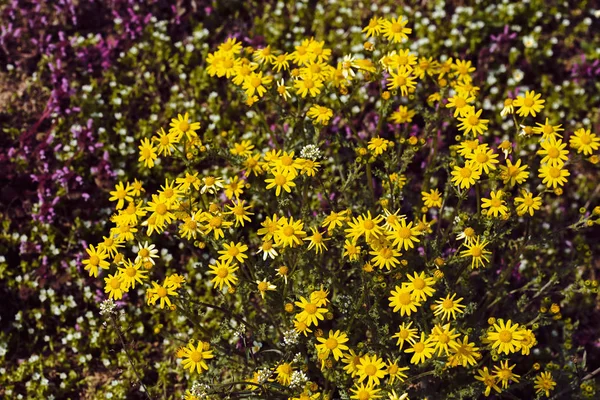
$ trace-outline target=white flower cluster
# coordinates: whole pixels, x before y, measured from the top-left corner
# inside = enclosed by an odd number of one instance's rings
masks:
[[[272,373],[272,371],[271,370],[267,368],[263,368],[258,371],[257,383],[261,384],[265,383],[271,377]]]
[[[108,299],[104,301],[103,301],[100,306],[100,313],[101,315],[105,315],[116,314],[116,305],[112,299]]]
[[[196,382],[192,384],[191,393],[195,396],[199,398],[203,398],[207,396],[210,389],[209,385],[202,383]]]
[[[297,370],[292,372],[290,380],[290,386],[293,388],[297,388],[304,385],[308,380],[308,376],[302,371]]]
[[[284,332],[283,339],[284,342],[286,346],[295,345],[298,343],[299,333],[293,329],[291,329]]]
[[[321,157],[321,153],[319,148],[314,145],[310,144],[305,146],[301,149],[300,154],[301,158],[310,159],[314,161]]]

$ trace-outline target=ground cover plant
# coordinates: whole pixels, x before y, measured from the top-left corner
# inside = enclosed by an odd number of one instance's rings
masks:
[[[597,226],[600,220],[598,38],[600,11],[587,2],[477,2],[472,7],[452,2],[257,2],[62,2],[55,5],[16,1],[2,3],[0,119],[2,123],[1,276],[0,395],[6,398],[210,398],[352,399],[595,398],[599,375]]]

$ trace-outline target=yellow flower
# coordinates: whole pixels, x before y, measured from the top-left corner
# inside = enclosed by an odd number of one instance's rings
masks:
[[[151,305],[155,304],[157,300],[159,300],[160,308],[163,309],[165,305],[171,307],[171,302],[168,296],[173,296],[177,295],[175,288],[170,285],[167,285],[166,279],[164,285],[160,285],[156,282],[152,282],[153,287],[146,290],[147,300],[147,304]]]
[[[348,346],[344,344],[349,340],[345,332],[340,332],[340,330],[334,331],[330,330],[328,334],[328,338],[318,337],[317,341],[322,344],[317,344],[316,348],[319,353],[326,352],[328,355],[330,351],[336,361],[344,356],[343,351],[345,350],[349,350]]]
[[[416,86],[416,82],[415,78],[412,74],[412,71],[403,66],[390,73],[391,77],[387,78],[387,86],[389,90],[393,90],[400,89],[402,96],[407,96],[409,89],[414,89]]]
[[[501,189],[497,191],[490,191],[490,199],[486,198],[482,198],[482,203],[481,207],[485,209],[489,208],[488,215],[492,215],[497,218],[500,214],[503,217],[508,214],[508,207],[503,203],[505,203],[502,199],[503,193]]]
[[[272,171],[273,178],[269,178],[265,179],[265,183],[267,183],[266,189],[270,189],[275,188],[276,196],[280,196],[282,189],[288,193],[291,193],[291,188],[297,185],[292,181],[296,176],[291,174],[287,174],[281,169],[276,169]]]
[[[125,187],[121,181],[115,186],[115,190],[110,192],[111,198],[110,196],[109,201],[117,201],[116,209],[118,210],[124,208],[125,201],[132,202],[133,200],[133,196],[134,188],[127,182]]]
[[[499,162],[497,159],[499,154],[495,154],[493,150],[486,147],[488,146],[481,145],[471,153],[466,155],[466,158],[474,163],[474,165],[483,169],[487,174],[491,170],[495,170],[496,168],[495,164]]]
[[[293,303],[297,306],[303,310],[295,316],[297,320],[306,323],[307,327],[313,325],[317,326],[319,320],[324,320],[324,315],[328,310],[325,308],[321,308],[317,306],[316,302],[312,301],[316,299],[311,298],[310,302],[305,298],[301,296],[299,301]]]
[[[563,166],[565,161],[567,161],[568,150],[565,150],[567,144],[562,142],[560,139],[556,141],[553,137],[541,142],[542,149],[538,150],[537,154],[543,155],[544,157],[541,161],[542,164],[547,164],[551,167],[555,167],[559,168]]]
[[[385,364],[382,359],[375,355],[372,356],[366,355],[361,358],[360,364],[357,367],[358,382],[360,383],[367,379],[367,386],[375,385],[379,385],[380,381],[386,374],[385,368]]]
[[[407,123],[411,123],[416,113],[414,110],[410,110],[405,106],[400,105],[397,110],[393,112],[389,119],[393,122],[397,124]]]
[[[437,207],[441,207],[442,203],[442,199],[441,194],[437,189],[433,189],[429,191],[431,192],[424,192],[426,191],[421,192],[422,198],[423,201],[426,207],[430,208]]]
[[[457,119],[461,122],[458,126],[458,129],[464,132],[465,135],[471,132],[475,135],[481,135],[488,130],[487,124],[489,123],[489,120],[480,118],[481,114],[483,110],[476,111],[473,109],[466,110],[465,117],[460,117]]]
[[[412,33],[412,28],[406,28],[408,21],[402,15],[398,18],[389,20],[385,19],[381,22],[381,33],[385,38],[393,43],[400,43],[404,39],[408,39],[407,35]]]
[[[544,393],[549,398],[550,391],[554,390],[556,383],[553,378],[550,372],[542,372],[534,378],[534,387],[536,390],[536,394],[540,393]]]
[[[293,369],[290,363],[282,363],[277,367],[275,372],[277,373],[277,380],[280,384],[285,385],[290,385],[291,383],[291,377],[293,370]]]
[[[196,122],[190,123],[189,114],[186,112],[184,115],[178,114],[177,118],[172,118],[170,125],[169,133],[175,134],[175,135],[179,140],[184,133],[189,141],[198,136],[196,132],[200,127],[200,123]]]
[[[392,386],[396,378],[402,383],[408,376],[403,372],[410,369],[407,367],[400,367],[397,365],[397,361],[388,360],[387,367],[386,371],[389,376],[388,384]]]
[[[312,235],[302,239],[309,242],[308,250],[315,248],[316,254],[320,254],[324,250],[328,250],[325,244],[326,241],[331,240],[328,238],[323,238],[323,236],[316,228],[311,228]]]
[[[442,315],[442,320],[456,319],[456,313],[464,313],[463,309],[466,307],[460,303],[464,298],[455,299],[457,293],[451,294],[453,295],[448,294],[445,298],[441,298],[435,301],[436,305],[434,309],[434,315],[438,316]],[[452,316],[452,318],[449,317]]]
[[[216,260],[215,265],[209,265],[209,273],[216,276],[210,281],[214,283],[214,288],[219,287],[219,290],[222,290],[224,283],[230,289],[236,284],[238,279],[234,272],[240,268],[235,264],[231,265],[229,261]]]
[[[382,389],[376,389],[373,385],[367,384],[366,386],[361,383],[355,383],[355,388],[349,390],[354,394],[349,398],[356,400],[368,400],[382,398],[378,394]]]
[[[448,103],[446,104],[446,108],[456,108],[453,115],[455,118],[459,116],[461,117],[465,117],[467,113],[470,109],[469,105],[477,99],[473,96],[469,96],[468,93],[466,94],[457,94],[453,97],[448,98]]]
[[[468,335],[464,335],[463,340],[459,339],[455,342],[450,345],[451,351],[451,355],[448,360],[448,364],[453,367],[460,365],[464,367],[476,365],[477,361],[475,360],[481,358],[481,354],[478,352],[479,348],[475,347],[475,343],[469,343]]]
[[[348,221],[349,228],[345,230],[346,235],[355,242],[359,238],[363,235],[368,242],[371,238],[375,238],[379,236],[383,233],[381,226],[378,225],[382,221],[383,217],[379,215],[373,219],[369,210],[366,215],[361,215],[357,218],[352,217],[352,221]]]
[[[497,348],[499,353],[503,353],[508,354],[517,352],[522,348],[521,340],[523,340],[523,334],[519,329],[518,331],[519,324],[513,324],[510,318],[505,324],[503,320],[498,320],[498,322],[493,325],[493,331],[488,332],[487,336],[487,340],[491,342],[493,350]]]
[[[531,133],[542,134],[542,141],[546,140],[555,139],[558,137],[563,138],[558,132],[565,130],[561,128],[561,124],[554,126],[549,123],[547,117],[544,124],[536,123],[537,127],[529,128],[531,129]],[[527,135],[527,127],[523,129]]]
[[[523,215],[528,212],[533,217],[534,211],[539,210],[541,206],[541,197],[538,196],[534,197],[533,193],[528,192],[523,190],[522,197],[515,197],[514,203],[517,207],[517,211],[518,215]]]
[[[405,350],[405,353],[413,353],[410,362],[417,365],[424,362],[428,359],[432,357],[435,351],[434,348],[435,346],[433,342],[431,337],[425,337],[425,333],[422,332],[421,335],[420,340],[415,342],[412,346]]]
[[[272,83],[273,77],[268,75],[263,76],[262,70],[258,73],[252,72],[245,80],[243,84],[243,88],[245,92],[248,97],[252,97],[256,93],[259,98],[263,97],[264,93],[267,91],[266,87]]]
[[[232,240],[229,244],[225,243],[223,245],[224,249],[217,252],[220,253],[219,260],[229,263],[234,262],[236,259],[239,263],[243,263],[248,257],[245,253],[248,249],[247,245],[240,243],[234,243]]]
[[[489,262],[487,255],[492,253],[485,249],[485,248],[488,243],[485,239],[480,243],[480,239],[481,238],[477,237],[469,242],[464,244],[468,249],[461,252],[461,257],[472,257],[471,269],[482,267],[486,267],[484,262]]]
[[[529,176],[529,172],[527,170],[528,166],[525,164],[521,166],[521,159],[517,160],[514,165],[510,159],[506,159],[506,166],[500,166],[501,174],[500,176],[504,184],[509,184],[511,187],[518,183],[518,184],[522,184]]]
[[[117,300],[122,298],[124,292],[128,292],[128,288],[124,281],[122,274],[109,275],[109,273],[108,277],[104,278],[105,284],[105,293],[109,293],[109,298]]]
[[[182,364],[185,369],[189,369],[192,373],[195,369],[198,374],[202,373],[206,370],[208,370],[208,366],[204,360],[210,359],[214,357],[214,356],[211,350],[207,350],[208,348],[208,344],[199,340],[195,348],[192,343],[188,344],[188,347],[183,349],[182,354],[179,358],[183,358]]]
[[[600,144],[600,138],[588,129],[580,128],[571,135],[570,140],[570,147],[577,150],[577,153],[582,153],[585,155],[590,155],[599,148]]]
[[[312,119],[317,123],[324,125],[328,124],[330,119],[333,115],[333,111],[329,108],[322,106],[317,105],[313,105],[307,112],[307,116]]]
[[[394,312],[400,311],[400,315],[404,317],[405,313],[409,317],[412,313],[417,311],[417,307],[421,306],[421,304],[412,293],[412,291],[408,288],[400,288],[399,286],[395,286],[395,290],[391,290],[391,295],[388,299],[390,300],[389,306],[392,307]]]
[[[475,164],[471,161],[470,161],[465,164],[465,167],[455,166],[451,174],[453,176],[451,180],[457,186],[461,188],[469,189],[481,176],[481,169]]]
[[[508,366],[508,360],[500,362],[500,367],[494,365],[494,376],[500,380],[502,384],[502,388],[505,389],[508,387],[508,382],[513,381],[518,384],[520,375],[515,375],[512,371],[516,365]]]
[[[399,261],[396,257],[401,256],[401,253],[392,247],[386,246],[382,246],[376,250],[374,249],[368,253],[374,256],[373,261],[376,267],[382,269],[385,267],[388,271],[396,267]]]
[[[263,281],[256,281],[257,287],[262,298],[264,299],[265,293],[268,291],[272,291],[276,289],[276,285],[271,284],[270,282],[265,279],[261,280]]]
[[[309,74],[304,76],[300,79],[294,80],[294,85],[297,94],[304,98],[308,93],[311,97],[315,97],[321,92],[320,88],[323,87],[323,82],[316,77]]]
[[[277,221],[279,226],[274,236],[275,243],[279,246],[288,247],[293,247],[301,245],[303,239],[306,235],[306,233],[303,229],[304,223],[300,220],[294,221],[294,217],[285,218],[287,217],[283,217]]]
[[[497,386],[497,382],[495,377],[489,371],[487,366],[482,369],[478,369],[478,376],[475,376],[475,379],[481,381],[485,386],[484,396],[488,397],[490,393],[493,388],[497,393],[501,393],[501,389]]]
[[[421,241],[416,237],[422,234],[422,233],[417,227],[413,227],[413,222],[411,222],[407,225],[405,219],[401,219],[399,224],[388,231],[386,233],[389,239],[392,240],[393,245],[400,249],[404,248],[405,251],[410,248],[414,248],[414,244]]]
[[[449,323],[444,325],[436,324],[432,330],[430,337],[435,345],[434,352],[437,351],[439,357],[443,353],[448,357],[451,346],[457,344],[455,339],[461,335],[455,332],[455,329],[451,328]]]
[[[252,209],[252,205],[245,206],[245,200],[232,200],[232,206],[226,204],[226,206],[230,211],[225,213],[225,215],[235,215],[235,227],[238,227],[240,224],[243,228],[245,221],[251,222],[250,215],[255,215],[247,210]]]
[[[399,346],[399,350],[402,350],[405,341],[410,344],[414,344],[417,337],[418,339],[417,329],[412,327],[413,320],[408,323],[402,323],[399,327],[399,331],[391,337],[397,339],[397,346]]]
[[[533,91],[526,91],[525,96],[519,96],[514,100],[513,105],[520,108],[516,111],[518,115],[524,117],[531,115],[534,117],[544,108],[543,103],[544,105],[545,100],[540,99],[541,94],[537,94]]]
[[[366,38],[368,38],[372,36],[378,36],[380,35],[384,19],[380,18],[374,17],[372,18],[371,18],[368,25],[362,29],[362,33],[366,33]]]
[[[86,251],[89,257],[82,262],[85,270],[89,271],[90,276],[98,277],[98,268],[109,269],[110,263],[106,260],[109,255],[102,249],[98,246],[97,250],[91,243]]]
[[[543,180],[542,183],[546,185],[549,188],[555,189],[559,186],[563,186],[567,181],[567,176],[571,176],[568,170],[562,166],[558,167],[555,167],[547,165],[543,165],[539,170],[540,174],[538,176],[544,179]]]

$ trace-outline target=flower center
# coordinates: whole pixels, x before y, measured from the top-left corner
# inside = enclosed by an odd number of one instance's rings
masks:
[[[167,296],[167,289],[163,287],[159,287],[157,291],[157,295],[162,298]]]
[[[240,252],[237,247],[233,246],[235,247],[230,247],[227,252],[227,254],[233,257],[237,256]]]
[[[411,237],[411,230],[407,227],[400,227],[399,229],[398,227],[397,233],[398,237],[402,238],[403,239],[407,239]]]
[[[472,174],[472,170],[471,169],[467,167],[464,167],[460,169],[460,174],[462,178],[470,178]]]
[[[137,271],[136,269],[132,267],[128,267],[125,271],[126,275],[132,278],[136,276]]]
[[[483,164],[487,162],[488,161],[488,157],[486,153],[478,153],[476,157],[476,161],[479,163]]]
[[[262,292],[263,292],[267,291],[268,287],[268,283],[263,281],[258,284],[258,290]]]
[[[289,226],[284,227],[282,231],[285,236],[289,237],[294,235],[295,231],[293,227],[288,225]]]
[[[501,200],[497,198],[493,198],[490,203],[493,208],[497,208],[501,206],[502,204]]]
[[[398,23],[393,23],[392,25],[391,23],[390,31],[395,34],[400,33],[402,30],[402,25]]]
[[[426,282],[421,278],[417,278],[413,280],[413,285],[416,290],[421,290],[426,286]]]
[[[510,343],[512,339],[512,335],[511,331],[507,330],[504,330],[499,333],[499,340],[504,343]]]
[[[203,359],[202,353],[197,351],[194,351],[190,353],[189,357],[195,364]]]
[[[525,107],[529,107],[533,106],[534,102],[533,99],[529,98],[525,98],[523,102],[523,103]]]
[[[182,132],[186,132],[190,127],[189,123],[186,121],[181,121],[179,124],[179,128]]]
[[[474,126],[478,125],[479,121],[479,118],[475,115],[470,115],[467,120],[468,124]]]
[[[213,228],[218,228],[221,226],[222,222],[222,221],[221,217],[217,216],[214,217],[210,219],[209,225]]]
[[[419,342],[414,345],[414,349],[415,353],[420,353],[424,351],[425,345],[421,342]]]
[[[282,186],[286,184],[287,180],[287,178],[283,175],[277,175],[276,177],[275,175],[274,181],[277,186]]]
[[[335,349],[338,345],[338,341],[334,338],[328,338],[325,344],[328,349],[331,350]]]
[[[369,230],[373,229],[375,224],[374,223],[372,220],[365,220],[363,224],[363,226],[365,230]]]
[[[558,158],[560,153],[559,154],[559,150],[555,147],[552,147],[548,149],[548,153],[547,153],[550,158]]]
[[[311,314],[311,315],[316,313],[317,309],[316,305],[315,305],[311,303],[307,303],[304,309],[306,313]]]
[[[100,260],[98,256],[94,255],[92,255],[89,260],[89,264],[93,266],[95,266],[99,265]]]
[[[216,272],[216,274],[219,278],[223,279],[228,276],[229,272],[229,270],[225,267],[219,267]]]
[[[369,376],[372,376],[376,374],[377,370],[376,366],[372,364],[368,364],[364,369],[365,374]]]
[[[255,76],[251,78],[251,84],[254,88],[258,88],[260,86],[262,82],[261,78]]]
[[[553,178],[558,178],[560,175],[560,171],[559,169],[554,167],[550,167],[548,171],[548,174]]]
[[[110,284],[111,288],[115,290],[120,288],[121,283],[119,279],[117,278],[113,278],[112,280],[111,278]]]
[[[476,246],[472,248],[471,251],[472,256],[476,258],[481,256],[482,254],[482,249],[480,247]]]
[[[310,89],[314,87],[314,83],[311,78],[306,78],[304,81],[304,86],[308,89]]]
[[[156,206],[156,213],[160,215],[162,215],[166,214],[167,210],[167,208],[165,204],[163,203],[161,203]]]
[[[445,309],[452,309],[454,306],[453,301],[450,299],[445,299],[442,304],[442,307]]]
[[[411,303],[411,297],[410,293],[406,292],[405,292],[398,295],[398,302],[401,304],[406,306],[407,305]]]

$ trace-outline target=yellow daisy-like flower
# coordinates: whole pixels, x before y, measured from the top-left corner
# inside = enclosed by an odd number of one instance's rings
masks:
[[[306,234],[303,230],[304,224],[301,220],[294,221],[293,216],[288,218],[284,217],[278,220],[279,227],[274,236],[274,239],[277,246],[289,247],[293,247],[301,245]]]
[[[475,376],[475,379],[481,382],[485,385],[485,389],[484,394],[486,397],[490,394],[492,389],[499,393],[502,391],[497,385],[497,381],[495,376],[490,373],[488,367],[484,367],[483,369],[478,369],[477,373],[480,375]]]
[[[195,122],[191,123],[189,118],[189,114],[186,112],[184,115],[178,114],[177,118],[172,118],[170,125],[169,133],[174,133],[178,139],[182,137],[180,136],[186,135],[188,142],[197,137],[196,131],[200,128],[200,122]]]
[[[221,291],[224,284],[230,289],[236,284],[238,279],[234,272],[240,268],[235,264],[231,265],[229,261],[216,260],[215,265],[209,265],[210,272],[209,270],[208,273],[216,276],[210,281],[214,283],[214,288],[218,287]]]
[[[380,18],[374,17],[372,18],[371,18],[367,26],[362,29],[362,32],[366,34],[366,38],[368,38],[372,36],[378,36],[380,35],[384,19]]]
[[[506,323],[500,319],[493,326],[493,330],[488,332],[487,339],[492,345],[492,349],[498,349],[498,352],[508,354],[517,352],[521,349],[523,337],[523,333],[518,329],[520,324],[513,324],[510,318]]]
[[[352,221],[348,221],[348,225],[350,228],[344,230],[347,236],[355,242],[359,238],[363,235],[368,242],[372,238],[377,238],[384,232],[379,224],[383,219],[383,217],[379,215],[373,219],[369,210],[366,215],[361,215],[357,218],[352,217]]]
[[[517,211],[518,215],[523,215],[528,212],[533,217],[534,211],[540,210],[541,204],[541,197],[538,196],[534,197],[533,193],[528,192],[523,190],[521,197],[515,197],[514,202],[517,207]]]
[[[448,294],[445,298],[441,298],[435,301],[436,305],[434,308],[434,315],[438,316],[442,315],[442,320],[456,319],[456,313],[464,313],[463,309],[467,307],[459,303],[464,299],[462,298],[455,299],[457,293],[451,294],[453,295]]]
[[[366,355],[361,358],[360,364],[357,367],[358,383],[362,382],[367,378],[367,385],[379,385],[381,380],[387,373],[385,369],[386,366],[382,359],[375,355],[372,356]]]
[[[556,167],[561,168],[568,159],[568,150],[565,149],[567,145],[560,140],[556,140],[553,138],[549,138],[549,139],[541,142],[542,149],[538,150],[537,154],[544,156],[540,163],[547,164],[551,167]]]
[[[451,173],[452,177],[451,181],[457,186],[461,188],[468,189],[481,177],[481,169],[476,164],[469,160],[463,167],[457,166],[454,167]]]
[[[289,174],[284,173],[282,169],[276,169],[272,171],[274,177],[265,179],[265,183],[267,183],[266,189],[270,189],[275,188],[276,196],[279,196],[283,190],[288,193],[291,193],[291,188],[296,186],[293,180],[295,177],[295,175]]]
[[[501,173],[500,176],[504,184],[507,184],[512,187],[516,184],[522,184],[529,176],[528,168],[527,164],[521,165],[521,159],[517,160],[514,165],[510,159],[506,159],[506,166],[500,166]]]
[[[361,383],[356,383],[354,388],[350,389],[352,395],[349,399],[360,400],[364,400],[377,399],[382,397],[378,394],[382,389],[376,389],[373,385],[369,384],[365,385]]]
[[[322,106],[318,105],[314,105],[308,110],[307,115],[308,117],[314,120],[314,122],[324,125],[328,124],[330,119],[333,115],[333,110],[327,107]]]
[[[296,315],[296,319],[306,323],[307,327],[313,325],[317,326],[319,320],[324,320],[324,315],[327,311],[327,309],[318,307],[312,296],[309,302],[305,297],[300,296],[300,301],[293,303],[298,307],[302,309],[302,311]]]
[[[410,344],[414,344],[417,337],[418,339],[417,328],[411,328],[413,321],[406,323],[402,323],[399,327],[399,331],[391,337],[397,339],[397,346],[399,346],[399,350],[402,350],[405,342],[407,342]]]
[[[516,112],[520,116],[525,117],[529,115],[535,117],[544,107],[545,100],[540,99],[542,94],[537,94],[533,91],[526,91],[525,96],[519,96],[514,100],[513,105],[520,108]]]
[[[117,201],[116,210],[120,210],[124,207],[125,201],[129,202],[133,202],[133,197],[134,188],[129,185],[128,181],[125,186],[122,181],[115,186],[115,190],[109,192],[110,196],[109,201]]]
[[[248,246],[244,244],[239,242],[235,244],[232,240],[229,244],[225,243],[223,245],[224,249],[217,252],[221,255],[219,256],[219,260],[229,263],[234,262],[236,259],[239,263],[243,263],[249,257],[244,253],[248,251]]]
[[[442,203],[442,197],[440,192],[437,189],[433,189],[428,192],[424,192],[426,191],[421,192],[422,198],[423,201],[425,206],[429,208],[437,207],[441,207]]]
[[[293,369],[290,363],[282,363],[277,367],[275,371],[277,374],[277,380],[280,384],[288,386],[291,384],[291,376],[293,372]]]
[[[456,108],[453,115],[455,118],[459,116],[461,117],[465,117],[470,109],[469,105],[477,99],[473,96],[469,96],[469,94],[463,94],[458,94],[453,97],[448,98],[448,103],[446,104],[446,108]]]
[[[139,155],[140,154],[138,161],[143,162],[145,167],[151,168],[155,165],[154,160],[156,160],[158,156],[157,153],[157,148],[154,147],[149,139],[145,138],[141,140],[141,145],[137,147],[140,149]]]
[[[496,168],[495,164],[499,163],[498,159],[498,154],[495,154],[493,150],[489,149],[485,146],[480,146],[471,153],[466,155],[467,159],[472,161],[476,166],[483,169],[486,174],[491,170],[495,170]]]
[[[410,90],[415,89],[416,85],[416,78],[412,75],[412,71],[405,67],[401,67],[395,70],[390,72],[390,76],[387,80],[387,86],[389,90],[395,90],[399,89],[402,95],[403,96],[407,96],[410,88]]]
[[[488,210],[488,215],[492,215],[496,218],[500,215],[503,217],[508,214],[508,208],[505,203],[502,199],[503,193],[501,189],[497,191],[491,191],[490,195],[490,199],[486,198],[482,198],[482,203],[481,207]]]
[[[486,267],[484,262],[489,262],[487,255],[492,253],[485,249],[486,245],[489,243],[485,239],[480,243],[480,237],[477,237],[469,243],[465,243],[467,250],[461,251],[461,257],[472,257],[472,261],[471,268],[474,269],[481,267]]]
[[[398,379],[402,383],[408,376],[403,372],[410,369],[407,367],[402,367],[398,366],[397,361],[388,360],[386,373],[389,375],[388,385],[393,385],[395,380]]]
[[[301,78],[294,81],[294,86],[297,94],[303,98],[308,95],[311,97],[316,97],[321,91],[321,87],[323,87],[323,82],[316,77],[309,74],[304,76]]]
[[[577,153],[582,153],[585,155],[590,155],[600,147],[600,139],[597,135],[593,133],[588,129],[580,128],[571,135],[570,140],[570,147],[577,150]]]
[[[397,110],[392,113],[389,119],[396,124],[411,123],[416,113],[414,110],[410,110],[405,106],[399,105]]]
[[[410,281],[402,283],[402,287],[410,289],[411,293],[417,301],[426,301],[428,296],[429,298],[431,296],[437,291],[431,286],[435,284],[435,280],[431,277],[427,277],[424,272],[418,273],[414,271],[414,277],[407,273],[407,277]]]
[[[381,22],[381,32],[384,37],[385,38],[393,43],[400,43],[404,39],[408,39],[407,35],[412,33],[412,29],[406,27],[408,21],[402,15],[398,18],[389,20],[385,19]]]
[[[489,123],[489,119],[481,119],[480,117],[483,110],[475,111],[474,109],[470,109],[466,112],[464,117],[460,117],[457,119],[461,122],[458,126],[458,129],[466,134],[473,133],[473,135],[481,135],[488,130],[487,124]]]
[[[336,361],[344,356],[343,351],[345,350],[349,350],[348,346],[344,344],[349,340],[346,333],[340,331],[340,330],[335,331],[330,330],[327,338],[321,337],[317,337],[317,341],[322,344],[315,345],[319,353],[324,352],[328,354],[331,352],[333,356]]]
[[[111,275],[109,273],[108,277],[104,278],[105,284],[105,293],[109,293],[109,298],[117,300],[122,298],[124,292],[128,292],[128,288],[124,281],[122,274],[118,273],[119,274]]]
[[[262,70],[257,73],[253,72],[244,80],[243,87],[248,98],[250,98],[256,94],[259,98],[263,97],[267,90],[266,86],[268,86],[272,83],[273,77],[269,75],[263,76]]]
[[[415,226],[413,228],[413,222],[411,222],[407,225],[405,219],[401,219],[399,223],[394,227],[386,232],[387,236],[392,242],[393,246],[396,246],[400,251],[402,248],[406,251],[410,248],[414,248],[414,244],[421,241],[416,237],[423,233]]]
[[[455,332],[455,329],[451,328],[449,324],[444,325],[436,324],[432,330],[430,337],[435,345],[434,352],[438,350],[438,357],[444,353],[447,357],[449,354],[450,346],[457,343],[456,342],[455,338],[461,335]]]
[[[393,247],[386,246],[382,246],[376,249],[374,249],[368,253],[373,255],[373,261],[376,267],[381,269],[386,268],[388,271],[397,266],[401,262],[396,258],[401,256],[401,253]]]
[[[134,263],[129,260],[124,260],[122,267],[118,268],[119,273],[123,279],[126,288],[135,288],[136,282],[142,285],[147,278],[147,272],[141,270],[142,263]]]
[[[375,156],[380,155],[388,149],[388,147],[392,146],[393,142],[389,141],[378,136],[377,137],[371,138],[368,144],[367,148],[372,151]]]
[[[357,368],[361,361],[362,355],[355,353],[353,349],[349,349],[349,353],[346,353],[342,361],[345,365],[343,369],[347,373],[352,377],[356,376],[357,372],[358,372],[358,368]]]
[[[188,348],[183,349],[182,354],[180,358],[183,358],[182,364],[185,369],[189,369],[191,373],[195,371],[199,374],[203,373],[204,371],[208,370],[208,366],[204,360],[215,358],[211,350],[207,350],[209,349],[209,344],[205,342],[199,341],[195,347],[192,343],[188,344]]]
[[[435,345],[431,337],[425,337],[425,333],[422,332],[421,335],[420,340],[415,342],[412,346],[406,349],[404,353],[413,353],[410,362],[416,365],[424,362],[428,359],[432,357],[435,351]]]
[[[549,188],[555,189],[559,186],[563,186],[567,181],[566,177],[570,175],[569,171],[563,166],[557,167],[547,165],[543,165],[539,170],[539,177],[543,179],[542,183],[544,184]]]
[[[257,287],[262,298],[264,299],[266,291],[274,291],[277,287],[265,279],[261,280],[263,281],[256,281]]]
[[[562,138],[562,135],[557,132],[563,131],[565,130],[561,128],[561,124],[554,126],[550,124],[547,117],[544,124],[536,123],[537,127],[529,128],[531,129],[531,133],[540,134],[542,135],[541,141],[552,139],[556,139],[558,137]],[[527,134],[527,130],[525,127],[523,130],[525,134]]]
[[[554,380],[550,372],[542,372],[534,378],[534,387],[536,390],[536,394],[543,393],[549,398],[550,391],[554,390],[554,389],[557,384]]]
[[[448,364],[453,367],[460,365],[464,367],[476,365],[477,361],[476,360],[481,358],[481,354],[478,352],[479,348],[475,347],[475,343],[469,343],[468,335],[464,335],[463,340],[459,339],[455,342],[450,345],[451,351],[451,355],[448,360]]]
[[[168,296],[176,296],[177,294],[174,287],[172,285],[168,285],[166,279],[162,286],[156,282],[152,282],[153,287],[146,290],[146,294],[147,298],[147,304],[151,305],[155,304],[158,299],[160,306],[162,310],[165,306],[171,307],[172,304]]]
[[[330,238],[323,238],[323,234],[316,229],[311,227],[312,235],[302,239],[309,242],[308,250],[315,249],[316,254],[320,254],[324,250],[328,250],[325,244],[326,241],[330,240]]]
[[[494,376],[501,381],[503,389],[507,389],[509,381],[513,381],[518,384],[520,375],[515,375],[512,371],[516,365],[508,366],[508,360],[500,362],[500,367],[494,365]]]
[[[89,271],[89,275],[94,277],[98,277],[98,268],[109,269],[110,263],[106,260],[109,256],[99,245],[96,249],[91,243],[86,251],[89,257],[82,262],[85,270]]]
[[[388,306],[392,307],[394,312],[400,311],[400,315],[403,316],[405,315],[410,316],[412,313],[417,311],[417,307],[421,306],[421,304],[412,293],[411,289],[407,288],[402,288],[398,286],[395,286],[395,289],[391,291],[391,296],[388,298],[390,302]]]

